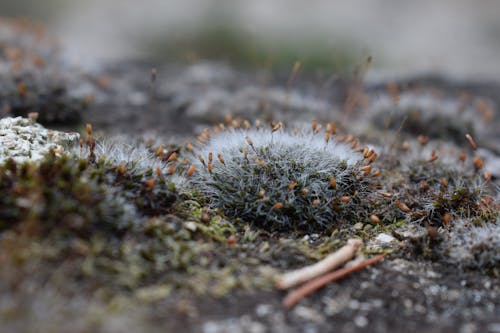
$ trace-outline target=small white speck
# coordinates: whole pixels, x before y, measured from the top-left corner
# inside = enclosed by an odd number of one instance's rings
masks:
[[[354,319],[354,324],[358,327],[366,327],[368,324],[368,319],[364,316],[356,316]]]

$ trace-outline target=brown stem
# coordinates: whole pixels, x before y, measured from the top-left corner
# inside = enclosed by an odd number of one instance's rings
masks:
[[[346,245],[315,264],[284,274],[277,283],[277,288],[282,289],[287,289],[322,275],[342,265],[354,257],[358,249],[362,245],[362,241],[358,239],[349,239]]]
[[[321,288],[330,282],[338,280],[352,273],[374,264],[382,260],[387,254],[382,254],[363,261],[358,264],[351,267],[346,267],[338,270],[319,277],[312,280],[306,283],[301,287],[292,292],[283,300],[283,304],[286,308],[290,308],[297,304],[301,299],[311,294],[315,291]]]

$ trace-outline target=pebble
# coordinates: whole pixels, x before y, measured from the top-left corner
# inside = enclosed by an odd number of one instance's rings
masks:
[[[382,244],[388,244],[392,242],[397,242],[396,238],[390,235],[385,233],[382,233],[376,236],[375,240],[381,243]]]

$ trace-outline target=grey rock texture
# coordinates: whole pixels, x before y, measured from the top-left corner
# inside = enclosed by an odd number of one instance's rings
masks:
[[[20,163],[27,161],[36,161],[41,160],[46,153],[53,149],[58,153],[63,153],[69,147],[75,144],[80,137],[78,133],[68,133],[46,129],[41,125],[28,118],[18,117],[13,118],[12,117],[0,119],[0,163],[3,163],[7,159],[11,158]]]

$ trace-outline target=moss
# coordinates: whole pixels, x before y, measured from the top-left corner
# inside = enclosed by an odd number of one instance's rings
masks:
[[[485,210],[480,208],[481,198],[489,192],[480,176],[475,173],[464,170],[460,170],[440,162],[429,163],[428,161],[416,160],[409,165],[407,182],[401,194],[410,199],[406,200],[411,203],[413,211],[411,214],[413,218],[435,226],[440,226],[447,223],[445,216],[447,213],[452,217],[472,217],[484,214]]]
[[[441,258],[446,262],[466,268],[474,268],[488,271],[498,267],[500,263],[500,253],[498,250],[500,246],[500,219],[492,220],[485,222],[476,224],[466,220],[460,219],[454,222],[454,226],[443,232],[443,241],[437,247],[436,251]]]
[[[243,130],[231,130],[212,135],[208,143],[194,153],[199,158],[192,162],[198,172],[191,175],[183,186],[188,191],[197,191],[202,194],[210,206],[221,210],[232,219],[243,219],[267,230],[278,230],[282,231],[299,230],[308,232],[328,230],[369,216],[371,196],[377,189],[377,182],[370,175],[371,166],[364,160],[363,153],[355,150],[344,143],[324,139],[332,133],[317,133],[305,131],[301,133],[293,134],[289,131]]]
[[[28,242],[23,242],[13,226],[9,225],[10,232],[3,228],[3,235],[0,239],[0,250],[17,253],[18,263],[61,265],[70,263],[75,268],[65,275],[66,284],[79,282],[79,288],[99,289],[101,296],[121,294],[127,297],[133,297],[145,302],[158,302],[161,298],[151,298],[151,290],[160,290],[165,298],[187,291],[221,298],[236,289],[251,291],[272,289],[278,268],[282,269],[311,262],[324,256],[339,246],[339,234],[321,237],[312,241],[306,239],[284,238],[278,234],[269,234],[244,223],[237,227],[214,211],[191,200],[181,200],[171,207],[169,214],[158,214],[133,227],[118,228],[113,224],[108,226],[104,220],[99,220],[98,209],[110,209],[110,201],[98,200],[99,189],[109,189],[112,170],[102,171],[84,159],[60,158],[50,155],[39,167],[29,164],[20,166],[9,160],[2,175],[3,189],[7,188],[6,175],[14,171],[15,182],[19,183],[26,167],[42,173],[46,177],[34,183],[32,173],[27,182],[38,188],[51,188],[57,195],[48,195],[40,214],[35,216],[36,223],[44,228]],[[76,230],[55,215],[63,216],[68,209],[77,207],[92,214],[95,219],[88,219],[81,229]],[[68,204],[57,205],[51,200],[55,197],[60,199],[63,194],[71,202],[79,203],[73,207]],[[17,225],[21,224],[26,215],[15,216]],[[116,222],[120,217],[106,215]],[[10,199],[17,195],[10,191]],[[42,215],[51,219],[40,220]],[[48,183],[48,179],[53,179],[55,183]],[[232,236],[236,242],[228,241]],[[85,206],[87,202],[94,207]]]
[[[445,97],[434,96],[430,93],[420,93],[409,91],[397,95],[397,103],[394,96],[383,96],[377,99],[369,113],[369,123],[374,125],[381,129],[390,129],[394,131],[401,131],[409,136],[424,135],[436,139],[450,140],[462,144],[465,134],[469,133],[473,135],[480,132],[484,126],[478,118],[479,115],[473,106],[474,103],[467,103]]]
[[[174,186],[164,170],[168,170],[149,153],[152,148],[129,151],[118,145],[94,145],[90,137],[90,148],[84,147],[80,156],[68,155],[58,157],[51,153],[39,164],[30,163],[20,164],[10,160],[0,167],[0,184],[2,193],[8,193],[0,199],[2,217],[0,246],[21,266],[48,263],[55,265],[70,263],[74,269],[64,277],[68,282],[84,281],[82,287],[100,291],[101,295],[121,295],[143,302],[155,302],[187,292],[223,298],[235,290],[254,291],[272,289],[278,271],[287,270],[317,261],[335,250],[349,237],[360,237],[367,241],[380,232],[391,233],[409,221],[440,227],[446,213],[480,219],[494,215],[494,209],[488,203],[476,175],[452,169],[443,164],[414,160],[391,164],[396,169],[383,171],[378,177],[360,177],[361,169],[346,178],[345,174],[356,165],[347,157],[336,164],[335,172],[343,173],[343,178],[337,177],[337,190],[348,189],[354,214],[344,216],[345,222],[328,225],[317,234],[308,234],[299,229],[263,228],[243,214],[229,214],[227,207],[217,207],[200,187],[186,188],[184,183],[177,181],[184,191],[179,197],[172,190]],[[265,193],[289,196],[291,179],[298,179],[291,190],[298,190],[314,181],[320,182],[330,192],[330,179],[315,165],[304,163],[286,147],[278,149],[279,154],[273,158],[279,139],[274,132],[271,145],[259,146],[254,136],[254,153],[268,162],[265,167],[255,168],[244,157],[243,146],[236,149],[239,159],[223,153],[225,161],[212,170],[218,172],[234,164],[235,172],[274,180],[283,174],[307,173],[308,177],[292,177],[281,181],[282,187],[266,183]],[[437,259],[435,241],[426,236],[420,254]],[[243,194],[256,183],[246,182],[247,186],[233,189],[236,197]],[[180,161],[176,169],[185,174],[191,162]],[[395,205],[398,200],[408,204],[411,210],[407,213]],[[422,192],[420,180],[428,181],[429,189]],[[22,242],[22,236],[27,234],[36,241]],[[381,223],[370,221],[370,214],[377,215]],[[385,165],[383,160],[371,164],[376,168]],[[308,149],[314,148],[316,138],[311,138]],[[384,190],[393,193],[390,198],[381,195]],[[150,295],[156,291],[164,296],[156,298]],[[221,177],[218,184],[228,184]],[[185,151],[181,149],[178,154],[185,155]],[[201,160],[198,171],[204,166]],[[296,214],[285,210],[284,214]],[[319,155],[313,151],[314,159]]]
[[[143,181],[152,174],[147,173],[141,174],[137,173],[117,172],[117,166],[110,165],[104,158],[94,163],[91,159],[77,158],[76,156],[64,155],[58,158],[52,150],[39,164],[28,162],[19,164],[10,159],[0,167],[0,188],[3,194],[0,200],[0,231],[13,228],[31,229],[44,235],[50,232],[72,233],[87,238],[95,232],[101,232],[109,236],[119,235],[132,226],[139,217],[139,212],[145,215],[164,213],[176,199],[175,194],[169,190],[169,183],[164,179],[157,180],[152,187]]]
[[[84,84],[84,77],[78,69],[70,66],[63,60],[51,38],[42,26],[23,20],[0,19],[0,25],[4,32],[0,37],[0,66],[0,104],[2,108],[0,112],[0,117],[9,116],[26,116],[32,112],[38,112],[40,123],[74,123],[80,121],[82,112],[87,109],[91,99],[77,92]]]
[[[132,216],[127,216],[122,203],[112,198],[105,187],[89,172],[89,164],[84,160],[74,160],[65,156],[58,158],[51,152],[38,166],[32,163],[16,164],[12,159],[0,166],[0,187],[3,195],[0,199],[1,225],[3,230],[7,229],[20,228],[44,235],[51,231],[63,233],[72,232],[83,237],[87,237],[95,231],[115,233],[120,233],[126,226],[130,225]]]

